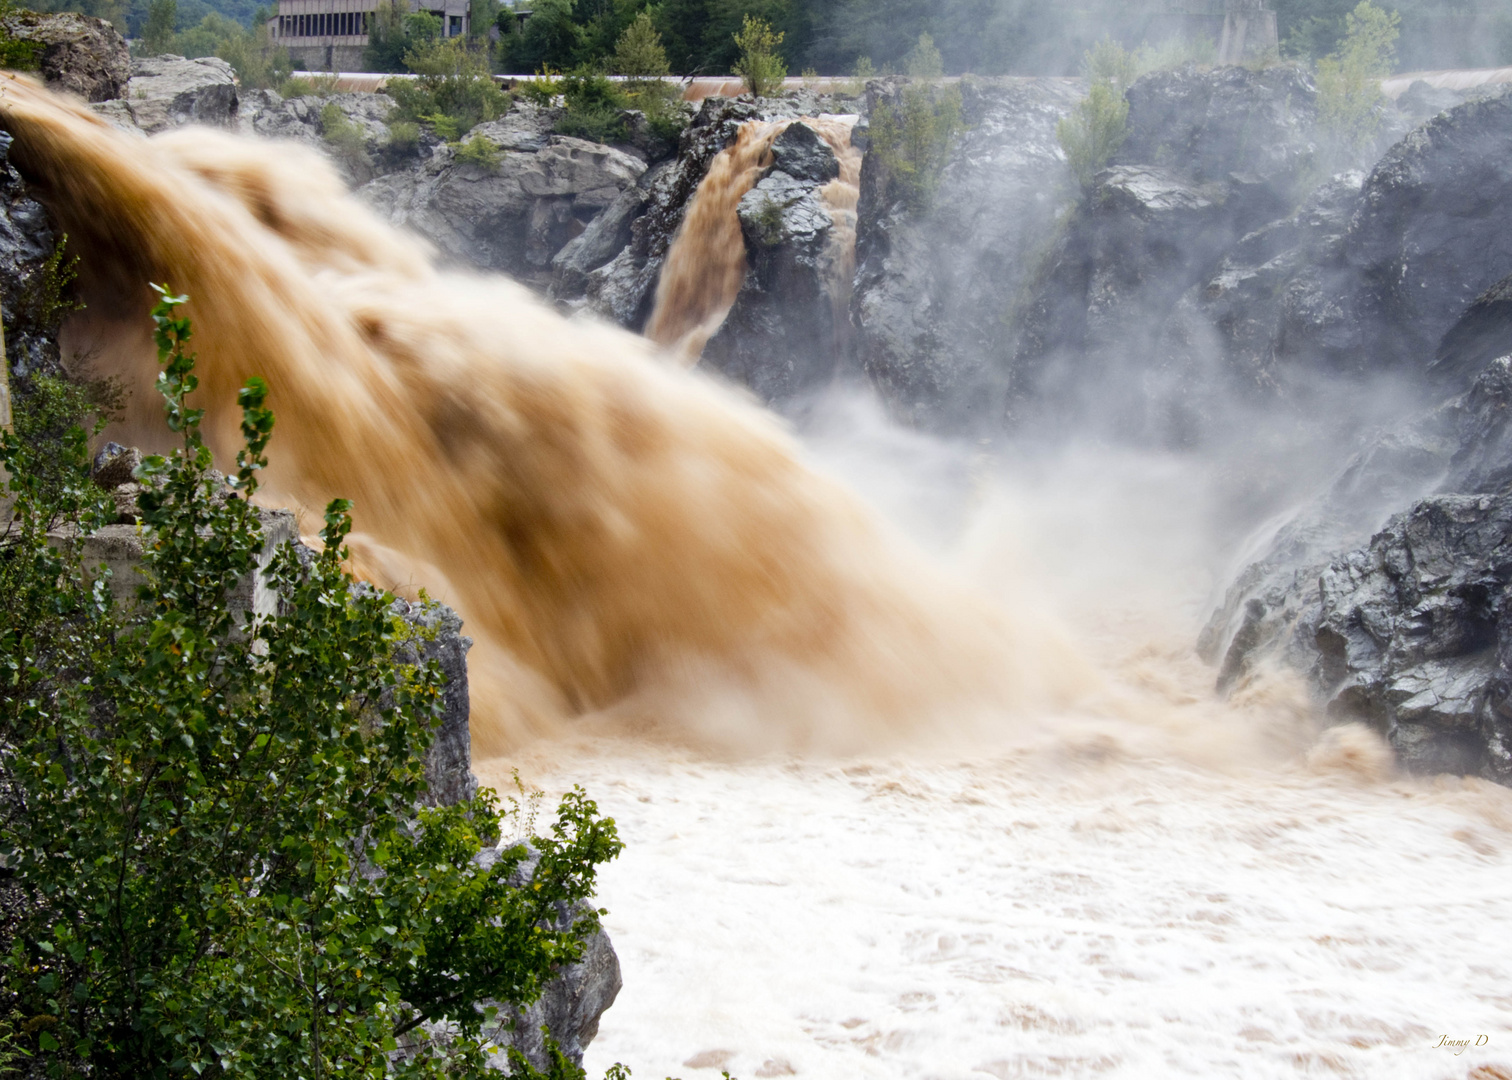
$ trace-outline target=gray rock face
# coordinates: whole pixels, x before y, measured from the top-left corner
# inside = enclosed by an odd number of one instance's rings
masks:
[[[774,142],[786,145],[775,166],[744,195],[737,207],[749,265],[740,291],[720,330],[707,342],[701,362],[752,388],[764,401],[782,401],[829,381],[844,344],[845,313],[843,290],[848,283],[834,280],[832,244],[833,218],[819,195],[819,187],[838,174],[839,166],[831,149],[804,124],[793,124]],[[779,167],[789,163],[804,174],[796,177]]]
[[[1291,68],[1198,70],[1190,68],[1144,76],[1129,89],[1129,136],[1045,258],[1019,318],[1010,417],[1018,423],[1042,410],[1089,416],[1123,436],[1179,445],[1201,437],[1208,364],[1191,362],[1208,346],[1203,320],[1189,317],[1167,332],[1166,323],[1193,287],[1209,282],[1240,239],[1282,216],[1293,205],[1315,151],[1315,92],[1304,76]],[[1331,206],[1318,205],[1288,232],[1257,240],[1247,258],[1275,258],[1311,214],[1327,217]],[[1223,285],[1203,291],[1210,304],[1241,284],[1237,262]],[[1238,315],[1239,335],[1253,354],[1254,328]],[[1245,283],[1264,290],[1269,280],[1246,279]]]
[[[388,120],[393,108],[393,99],[377,93],[351,93],[283,99],[273,91],[261,90],[242,95],[236,126],[244,133],[267,138],[295,141],[324,150],[353,186],[364,184],[378,175],[414,163],[414,155],[395,153],[389,144],[390,132]],[[325,120],[327,108],[337,109],[346,130],[356,132],[354,142],[339,140]]]
[[[526,1009],[502,1007],[499,1016],[512,1026],[502,1041],[523,1053],[535,1068],[546,1071],[550,1066],[541,1029],[545,1025],[564,1053],[580,1066],[583,1052],[597,1034],[601,1015],[613,1004],[623,984],[618,958],[607,935],[601,928],[586,940],[581,960],[563,967],[544,989],[540,998]],[[586,913],[586,905],[572,906],[559,902],[552,929],[565,930]],[[524,883],[532,874],[540,856],[533,851],[516,871],[513,880]],[[480,852],[480,860],[489,863],[496,852]],[[494,1061],[502,1068],[505,1056],[499,1053]]]
[[[494,143],[504,154],[497,169],[459,162],[452,147],[437,146],[429,160],[414,169],[380,177],[359,189],[358,195],[395,223],[408,226],[431,239],[443,252],[464,263],[544,282],[553,258],[602,211],[614,204],[645,170],[643,161],[612,148],[570,137],[549,134],[553,114],[518,104],[507,118],[474,128],[472,134]]]
[[[97,112],[121,126],[134,126],[149,134],[190,123],[231,128],[237,127],[238,93],[234,71],[227,62],[213,57],[190,60],[173,55],[136,59],[132,64],[131,77],[122,100],[105,102],[97,107]]]
[[[1512,271],[1512,173],[1512,93],[1487,100],[1469,102],[1433,119],[1393,146],[1376,166],[1362,190],[1360,207],[1346,240],[1346,260],[1359,279],[1352,302],[1362,330],[1361,349],[1373,365],[1397,365],[1420,371],[1433,357],[1441,338],[1480,295]]]
[[[57,245],[57,234],[43,207],[28,195],[25,183],[6,158],[13,141],[8,134],[0,131],[0,315],[4,319],[5,354],[13,384],[13,393],[25,394],[28,380],[35,375],[57,375],[61,373],[57,335],[62,312],[50,308],[45,299],[46,263]]]
[[[1440,342],[1429,371],[1456,384],[1463,384],[1472,372],[1483,370],[1492,359],[1512,353],[1512,277],[1508,277],[1491,288],[1470,306]]]
[[[28,11],[14,11],[0,21],[8,35],[18,40],[36,42],[41,45],[40,71],[49,89],[77,96],[88,102],[102,102],[123,97],[131,72],[131,61],[126,42],[111,24],[102,19],[70,12],[44,14]]]
[[[390,609],[411,627],[414,636],[401,644],[395,655],[396,662],[408,664],[438,663],[444,678],[442,723],[435,731],[426,759],[426,803],[443,807],[470,800],[477,794],[478,783],[470,768],[470,703],[466,657],[473,641],[461,634],[462,620],[451,608],[437,602],[421,603],[397,599]]]
[[[1084,86],[1072,80],[998,79],[963,83],[963,107],[968,128],[952,151],[931,207],[921,210],[886,198],[876,160],[869,154],[863,166],[857,232],[857,270],[851,309],[856,360],[898,415],[919,425],[949,428],[998,426],[1013,381],[1010,318],[1028,285],[1039,252],[1051,243],[1060,217],[1069,208],[1071,181],[1054,129],[1084,93]],[[885,83],[873,83],[874,94],[892,93]]]
[[[1470,390],[1395,432],[1382,435],[1354,461],[1327,494],[1281,530],[1265,556],[1242,574],[1204,632],[1200,646],[1210,660],[1222,658],[1219,687],[1232,685],[1270,657],[1306,674],[1317,696],[1335,720],[1365,720],[1386,735],[1405,765],[1417,771],[1470,773],[1512,784],[1512,547],[1512,356],[1493,361]],[[1382,509],[1408,506],[1381,525]]]

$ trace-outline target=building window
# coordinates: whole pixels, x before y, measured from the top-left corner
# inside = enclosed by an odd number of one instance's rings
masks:
[[[461,35],[462,31],[462,17],[455,15],[450,17],[450,31],[449,36],[455,37]]]

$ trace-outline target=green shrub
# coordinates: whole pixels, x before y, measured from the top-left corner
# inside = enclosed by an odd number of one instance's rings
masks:
[[[1380,127],[1381,80],[1391,72],[1395,56],[1395,43],[1399,35],[1400,17],[1396,12],[1384,10],[1365,0],[1346,16],[1346,32],[1339,51],[1319,61],[1316,75],[1319,122],[1336,144],[1343,165],[1367,149]]]
[[[597,142],[623,141],[627,135],[623,112],[631,104],[626,95],[607,77],[584,68],[561,77],[559,83],[565,104],[564,113],[554,126],[556,132]]]
[[[307,96],[329,97],[336,93],[336,75],[327,75],[313,74],[308,76],[290,77],[283,80],[277,87],[279,94],[285,98]]]
[[[633,79],[658,79],[668,74],[670,70],[660,34],[656,30],[649,11],[641,11],[617,40],[614,57],[614,73]]]
[[[846,91],[849,96],[860,98],[865,91],[866,83],[876,76],[876,69],[871,59],[866,56],[859,56],[853,67],[852,79],[847,83]]]
[[[459,164],[469,164],[491,172],[497,170],[503,155],[501,149],[491,141],[475,135],[456,149],[455,158]]]
[[[1065,154],[1072,174],[1084,190],[1090,190],[1095,175],[1103,168],[1122,144],[1127,134],[1128,101],[1121,90],[1109,82],[1094,82],[1087,97],[1079,103],[1070,115],[1060,120],[1057,126],[1057,138]]]
[[[141,37],[140,48],[145,55],[151,56],[164,54],[173,51],[176,37],[175,29],[177,18],[177,0],[150,0],[146,23]]]
[[[319,116],[323,139],[338,159],[351,166],[358,166],[370,164],[366,149],[366,135],[361,127],[349,119],[336,102],[328,100],[323,106]]]
[[[14,38],[4,26],[0,24],[0,69],[23,71],[34,71],[39,68],[44,45],[40,42]],[[12,0],[0,0],[0,20],[18,10]]]
[[[0,856],[25,904],[6,910],[0,1006],[45,1074],[102,1077],[485,1077],[482,1045],[497,1017],[473,1007],[481,999],[529,1003],[558,965],[581,955],[583,935],[597,924],[591,909],[571,929],[554,929],[557,906],[589,897],[598,865],[620,852],[614,825],[577,789],[563,800],[528,881],[510,884],[529,852],[515,843],[487,870],[471,857],[499,834],[500,810],[492,791],[454,808],[420,809],[425,753],[441,708],[439,670],[396,665],[391,657],[406,631],[385,594],[357,585],[340,567],[351,519],[344,499],[327,507],[323,552],[305,564],[285,545],[264,572],[282,599],[279,613],[249,620],[228,609],[227,594],[257,567],[264,542],[253,496],[274,424],[263,380],[251,378],[239,396],[244,440],[228,495],[200,438],[189,324],[166,293],[154,313],[169,426],[181,448],[140,466],[143,558],[134,604],[115,606],[102,572],[82,566],[75,541],[46,535],[62,519],[86,534],[108,518],[108,497],[89,480],[87,439],[77,424],[51,445],[23,425],[0,435],[0,458],[17,511],[0,564],[0,783],[7,818]],[[62,467],[51,487],[38,479],[38,461],[51,455]],[[417,1041],[422,1023],[448,1023],[448,1040]]]
[[[961,93],[958,88],[916,82],[904,87],[897,103],[881,102],[873,110],[870,126],[870,149],[884,170],[889,197],[902,198],[915,208],[926,208],[932,201],[950,152],[963,129]]]
[[[557,99],[562,93],[561,81],[557,73],[544,64],[537,72],[535,78],[520,85],[517,92],[524,100],[543,108],[554,107]]]
[[[741,77],[748,92],[759,97],[770,96],[780,90],[786,74],[786,65],[776,51],[786,35],[782,32],[775,32],[766,20],[746,15],[740,32],[733,36],[740,55],[733,68],[734,73]]]
[[[395,121],[389,125],[389,133],[386,145],[395,152],[410,153],[418,149],[420,138],[420,130],[418,124],[410,121]]]
[[[940,79],[944,74],[942,57],[929,34],[921,33],[915,46],[905,58],[905,71],[912,79],[933,80]]]
[[[389,80],[383,91],[396,101],[396,119],[430,124],[442,138],[454,142],[477,124],[500,116],[509,108],[509,99],[493,79],[485,52],[469,47],[462,38],[423,41],[405,54],[405,62],[416,75],[415,79]]]

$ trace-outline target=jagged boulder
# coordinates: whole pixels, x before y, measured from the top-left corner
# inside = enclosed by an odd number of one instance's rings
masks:
[[[1372,366],[1400,366],[1421,371],[1433,358],[1441,338],[1477,298],[1512,272],[1512,142],[1512,92],[1493,98],[1465,103],[1416,128],[1384,155],[1363,187],[1360,207],[1346,239],[1346,261],[1357,277],[1352,300],[1361,328],[1361,350]]]
[[[431,239],[443,252],[464,263],[544,283],[554,257],[577,234],[635,184],[647,166],[641,160],[607,146],[549,133],[554,114],[518,104],[507,118],[475,127],[470,136],[490,141],[501,154],[497,167],[459,160],[455,147],[437,146],[429,159],[412,169],[382,176],[359,189],[359,196],[398,225],[407,225]]]
[[[226,61],[213,57],[190,60],[172,54],[138,59],[132,62],[131,77],[121,100],[101,102],[94,107],[98,113],[118,126],[138,129],[149,134],[177,126],[195,124],[232,128],[237,126],[239,100],[235,71]]]
[[[1512,356],[1490,363],[1469,391],[1378,437],[1351,462],[1328,492],[1280,530],[1264,555],[1241,574],[1202,634],[1200,651],[1219,666],[1219,687],[1232,687],[1269,660],[1303,672],[1332,719],[1370,722],[1387,737],[1406,766],[1417,771],[1470,773],[1512,783],[1512,469]]]
[[[62,265],[48,266],[58,241],[57,233],[42,205],[30,196],[23,180],[6,159],[13,141],[8,133],[0,132],[0,314],[3,318],[5,353],[15,392],[25,393],[27,380],[36,375],[57,375],[61,373],[57,334],[64,309],[51,302],[50,295]]]
[[[961,94],[967,128],[953,148],[932,202],[923,208],[890,196],[878,158],[869,152],[862,169],[857,231],[855,287],[851,305],[855,358],[896,414],[916,424],[946,428],[999,425],[1012,381],[1009,321],[1030,281],[1039,253],[1052,242],[1061,216],[1070,205],[1072,184],[1055,128],[1086,90],[1083,84],[1061,79],[1001,79],[964,81]],[[868,89],[875,100],[898,94],[901,86],[878,82]]]
[[[1293,68],[1199,70],[1190,68],[1144,76],[1129,89],[1128,136],[1110,168],[1102,172],[1041,263],[1017,322],[1010,417],[1020,424],[1043,412],[1089,414],[1121,435],[1164,443],[1184,443],[1201,437],[1210,379],[1223,374],[1188,359],[1207,342],[1189,324],[1166,333],[1166,324],[1190,289],[1211,282],[1221,263],[1243,237],[1286,215],[1303,187],[1317,151],[1315,92],[1305,75]],[[1257,242],[1256,250],[1272,248],[1288,234]]]
[[[1429,369],[1431,374],[1442,376],[1454,383],[1463,384],[1473,372],[1483,370],[1492,359],[1512,354],[1512,275],[1496,284],[1473,303],[1442,338]]]
[[[415,164],[420,148],[391,146],[389,121],[394,105],[393,99],[378,93],[345,93],[322,96],[311,95],[284,99],[271,90],[261,90],[242,95],[236,124],[244,134],[303,143],[324,151],[353,186],[368,182],[377,175]]]
[[[701,362],[752,388],[766,402],[789,399],[829,380],[844,342],[846,291],[850,283],[835,276],[843,256],[836,250],[835,219],[819,193],[822,186],[840,174],[835,152],[804,123],[790,124],[773,142],[774,166],[742,198],[737,207],[748,263],[743,285],[721,328],[706,344]]]
[[[90,102],[102,102],[122,98],[131,75],[131,61],[126,42],[111,24],[105,20],[72,12],[40,13],[16,9],[0,19],[0,24],[9,37],[40,44],[39,69],[49,89],[74,95]]]
[[[394,656],[397,662],[413,665],[437,662],[443,676],[442,719],[426,756],[426,803],[439,806],[452,805],[473,799],[479,784],[470,767],[470,702],[466,656],[473,642],[462,634],[462,620],[453,609],[436,601],[418,602],[396,599],[390,609],[410,627],[410,634],[400,644]]]

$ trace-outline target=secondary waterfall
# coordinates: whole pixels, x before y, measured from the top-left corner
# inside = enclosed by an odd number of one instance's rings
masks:
[[[772,121],[748,121],[740,126],[734,143],[716,155],[689,206],[668,251],[657,285],[654,309],[646,327],[647,337],[669,348],[688,363],[696,363],[707,341],[717,332],[738,296],[747,268],[745,245],[737,212],[739,202],[773,163],[772,144],[792,123],[806,124],[828,144],[840,165],[839,175],[819,190],[833,223],[827,247],[831,300],[836,310],[835,326],[844,326],[855,262],[855,230],[862,152],[851,145],[850,134],[856,118],[825,117]]]

